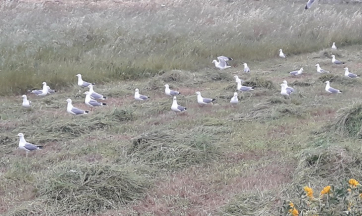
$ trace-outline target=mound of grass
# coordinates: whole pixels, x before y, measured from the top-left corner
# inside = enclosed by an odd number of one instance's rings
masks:
[[[355,104],[351,106],[341,110],[338,112],[340,113],[337,119],[337,121],[330,127],[340,134],[345,136],[354,137],[361,139],[362,137],[362,104]]]
[[[250,80],[246,81],[245,82],[243,85],[255,87],[253,88],[259,88],[259,87],[263,88],[272,89],[276,89],[276,88],[272,81],[268,80],[263,79],[265,78],[257,77],[252,77]]]
[[[204,162],[214,158],[218,154],[217,149],[213,144],[212,137],[205,134],[198,135],[186,134],[178,134],[177,132],[167,131],[167,133],[162,131],[154,131],[140,136],[134,139],[132,143],[129,147],[127,153],[131,158],[136,158],[143,163],[160,168],[174,169],[191,166],[190,165]]]
[[[37,185],[38,195],[48,205],[58,210],[53,214],[58,215],[73,214],[73,213],[85,215],[99,212],[108,209],[114,209],[118,205],[126,204],[140,198],[148,187],[150,182],[146,176],[140,175],[131,169],[125,169],[119,166],[107,165],[100,164],[94,165],[86,165],[73,162],[60,165],[49,173],[45,175],[43,180]]]

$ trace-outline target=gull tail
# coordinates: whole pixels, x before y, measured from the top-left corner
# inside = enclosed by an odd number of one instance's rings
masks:
[[[39,149],[42,149],[44,147],[42,146],[37,145],[36,147]]]
[[[90,111],[85,111],[85,114],[88,114],[89,112]]]
[[[104,106],[108,104],[104,103],[102,103],[103,106],[104,104]]]

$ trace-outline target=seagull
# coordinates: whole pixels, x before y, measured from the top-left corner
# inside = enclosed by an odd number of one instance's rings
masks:
[[[320,73],[330,73],[330,72],[325,70],[321,68],[319,64],[314,65],[317,67],[317,72]]]
[[[38,96],[44,96],[48,94],[48,88],[46,82],[41,83],[43,84],[43,89],[41,90],[33,90],[30,92]]]
[[[315,0],[308,0],[307,5],[306,3],[305,9],[307,9],[311,8],[311,7]]]
[[[233,60],[232,58],[224,56],[220,56],[216,58],[221,59],[226,62]]]
[[[137,100],[143,101],[149,99],[149,97],[148,96],[140,95],[139,93],[139,89],[135,89],[135,93],[134,98]]]
[[[244,71],[245,73],[249,73],[250,72],[250,68],[248,67],[247,63],[243,63],[244,67]]]
[[[22,95],[23,100],[22,105],[22,106],[26,108],[30,108],[31,106],[31,101],[28,100],[26,95]]]
[[[48,86],[47,85],[48,93],[48,94],[52,94],[56,92],[57,91],[52,89]]]
[[[24,139],[24,135],[23,133],[19,133],[18,135],[20,139],[19,142],[19,148],[25,150],[26,152],[26,157],[28,156],[28,152],[30,151],[39,150],[37,149],[41,149],[44,147],[42,146],[36,145],[26,142],[25,137]]]
[[[290,72],[290,75],[296,76],[301,75],[303,71],[303,67],[301,68],[297,71],[294,71]]]
[[[243,86],[241,85],[241,81],[236,81],[237,83],[237,90],[240,91],[244,92],[245,91],[250,91],[254,90],[253,87]]]
[[[202,97],[200,92],[198,91],[196,92],[197,98],[197,102],[202,105],[207,104],[213,104],[211,103],[217,99],[205,98]]]
[[[331,48],[337,50],[337,48],[335,44],[335,43],[334,41]]]
[[[180,92],[172,90],[171,91],[168,84],[165,84],[165,94],[171,96],[175,96],[180,94]]]
[[[232,67],[230,65],[229,67],[224,59],[224,56],[220,56],[216,58],[220,61],[214,60],[211,62],[215,64],[215,67],[219,68],[221,70]]]
[[[240,82],[239,81],[242,83],[245,81],[241,79],[236,75],[234,77],[236,82]]]
[[[91,98],[96,100],[100,99],[101,100],[105,100],[106,98],[106,97],[98,93],[93,90],[93,84],[89,84],[88,86],[90,94],[90,96]]]
[[[236,92],[234,92],[234,96],[231,98],[230,103],[233,104],[237,104],[239,102],[238,99],[238,93]]]
[[[327,81],[325,82],[326,84],[325,90],[330,93],[336,94],[337,93],[341,93],[343,92],[339,90],[334,88],[330,87],[330,81]]]
[[[286,88],[287,91],[294,92],[294,88],[288,86],[287,81],[285,80],[283,80],[283,84],[285,84]]]
[[[90,83],[82,80],[82,78],[81,74],[77,74],[76,76],[78,77],[78,86],[83,87],[87,87],[91,84],[93,83]],[[93,84],[94,85],[94,82]]]
[[[292,92],[293,94],[293,91],[287,89],[287,85],[284,83],[282,83],[281,86],[281,95],[286,96],[288,96],[289,97]]]
[[[93,107],[100,106],[104,106],[107,104],[105,103],[99,102],[93,99],[91,99],[91,93],[88,91],[87,91],[83,94],[86,94],[85,100],[85,104],[86,104],[91,107],[91,110]]]
[[[343,74],[347,77],[352,78],[359,78],[358,75],[357,75],[353,73],[349,72],[348,67],[343,68],[345,69],[345,74]]]
[[[176,96],[173,97],[173,102],[171,107],[171,111],[172,110],[176,112],[183,112],[187,110],[187,108],[179,105],[178,106]]]
[[[332,63],[337,64],[343,64],[345,63],[338,60],[335,59],[335,55],[331,55],[332,57]]]
[[[79,115],[88,114],[89,112],[90,111],[85,111],[75,107],[73,107],[72,102],[72,100],[68,98],[66,101],[68,102],[67,107],[67,112],[74,115]]]
[[[283,53],[282,49],[279,49],[279,57],[284,58],[286,58],[285,54]]]

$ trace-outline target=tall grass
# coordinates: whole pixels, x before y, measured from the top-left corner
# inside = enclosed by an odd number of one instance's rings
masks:
[[[92,5],[87,6],[67,3],[58,5],[31,3],[3,2],[0,8],[1,28],[0,41],[0,95],[19,94],[30,88],[40,88],[41,81],[47,81],[52,86],[59,88],[75,83],[75,74],[80,73],[92,82],[104,82],[120,79],[137,79],[173,69],[196,70],[207,67],[212,67],[211,60],[219,55],[228,55],[243,61],[253,61],[266,59],[276,56],[279,48],[283,48],[288,56],[329,47],[333,40],[340,46],[361,43],[362,16],[358,7],[339,4],[320,4],[307,11],[303,10],[303,3],[283,3],[279,1],[239,1],[229,2],[204,0],[195,2],[175,1],[163,7],[156,3],[134,2],[130,1],[128,5],[108,2],[113,7],[106,9]]]

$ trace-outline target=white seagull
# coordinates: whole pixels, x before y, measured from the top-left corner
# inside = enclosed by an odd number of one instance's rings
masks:
[[[281,86],[281,95],[286,96],[288,96],[289,97],[292,92],[293,94],[293,91],[287,89],[287,85],[284,83],[282,83]]]
[[[43,147],[43,146],[36,145],[26,142],[25,137],[24,139],[24,135],[23,133],[19,133],[18,135],[20,139],[19,142],[19,148],[25,150],[26,152],[26,157],[28,156],[28,152],[30,151],[34,151],[40,149],[44,148]]]
[[[178,105],[177,100],[175,95],[173,98],[173,102],[171,107],[171,111],[172,110],[176,112],[183,112],[187,110],[187,108],[182,106]]]
[[[234,92],[234,94],[230,101],[231,104],[237,104],[239,102],[238,99],[238,93],[236,92]]]
[[[149,97],[144,95],[139,94],[139,89],[135,89],[135,93],[134,98],[137,100],[143,101],[149,99]]]
[[[214,60],[211,62],[215,64],[215,67],[219,68],[221,70],[232,67],[230,66],[228,66],[225,60],[225,57],[224,56],[220,56],[216,58],[220,61]]]
[[[237,90],[240,91],[244,92],[245,91],[250,91],[254,90],[253,87],[243,86],[242,87],[241,81],[236,81],[237,83]]]
[[[317,67],[317,72],[320,73],[330,73],[330,72],[321,68],[319,64],[314,65]]]
[[[241,79],[236,75],[234,77],[236,82],[240,82],[239,81],[242,83],[245,81]]]
[[[294,92],[294,88],[288,86],[287,81],[285,80],[283,80],[283,84],[285,84],[286,88],[287,91]]]
[[[353,73],[349,72],[348,67],[343,68],[345,69],[345,74],[343,74],[347,77],[352,78],[359,78],[358,75],[357,75]]]
[[[244,71],[245,73],[249,73],[250,72],[250,68],[248,67],[247,63],[243,63],[244,67]]]
[[[343,64],[345,63],[338,60],[335,59],[335,55],[331,55],[332,57],[332,63],[337,64]]]
[[[91,92],[87,91],[83,94],[86,94],[85,100],[85,104],[86,104],[91,107],[91,110],[93,107],[100,106],[104,106],[107,104],[105,103],[99,102],[93,99],[91,99]]]
[[[334,41],[331,48],[337,50],[337,48],[335,44],[335,43]]]
[[[31,101],[28,100],[26,95],[22,95],[23,100],[22,105],[22,106],[26,108],[30,108],[31,106]]]
[[[88,86],[90,95],[91,98],[96,100],[100,99],[101,100],[105,100],[106,98],[106,97],[94,91],[93,86],[93,84],[89,84]]]
[[[75,75],[78,77],[78,86],[83,87],[87,87],[91,84],[93,83],[90,83],[82,80],[82,75],[80,74]],[[94,82],[93,84],[94,85]]]
[[[325,82],[326,84],[325,90],[330,93],[336,94],[337,93],[341,93],[343,92],[339,90],[334,88],[330,87],[330,81],[327,81]]]
[[[33,90],[30,92],[38,96],[44,96],[48,94],[48,87],[46,83],[46,82],[41,83],[43,84],[43,89],[41,90]]]
[[[286,58],[285,54],[283,53],[282,49],[279,49],[279,57],[284,58]]]
[[[195,92],[197,96],[197,102],[202,105],[207,104],[213,104],[211,103],[217,99],[205,98],[202,97],[200,92],[198,91],[196,92]]]
[[[79,115],[88,114],[89,112],[90,111],[85,111],[81,109],[74,107],[73,108],[72,101],[72,100],[68,98],[67,100],[66,100],[68,104],[67,105],[67,112],[74,115]]]
[[[172,90],[171,91],[168,84],[165,84],[165,94],[171,96],[175,96],[180,94],[180,92]]]
[[[301,68],[297,71],[294,71],[288,73],[291,75],[296,76],[301,75],[303,71],[303,67]]]
[[[308,0],[307,5],[306,3],[305,9],[307,9],[311,8],[311,7],[315,0]]]

